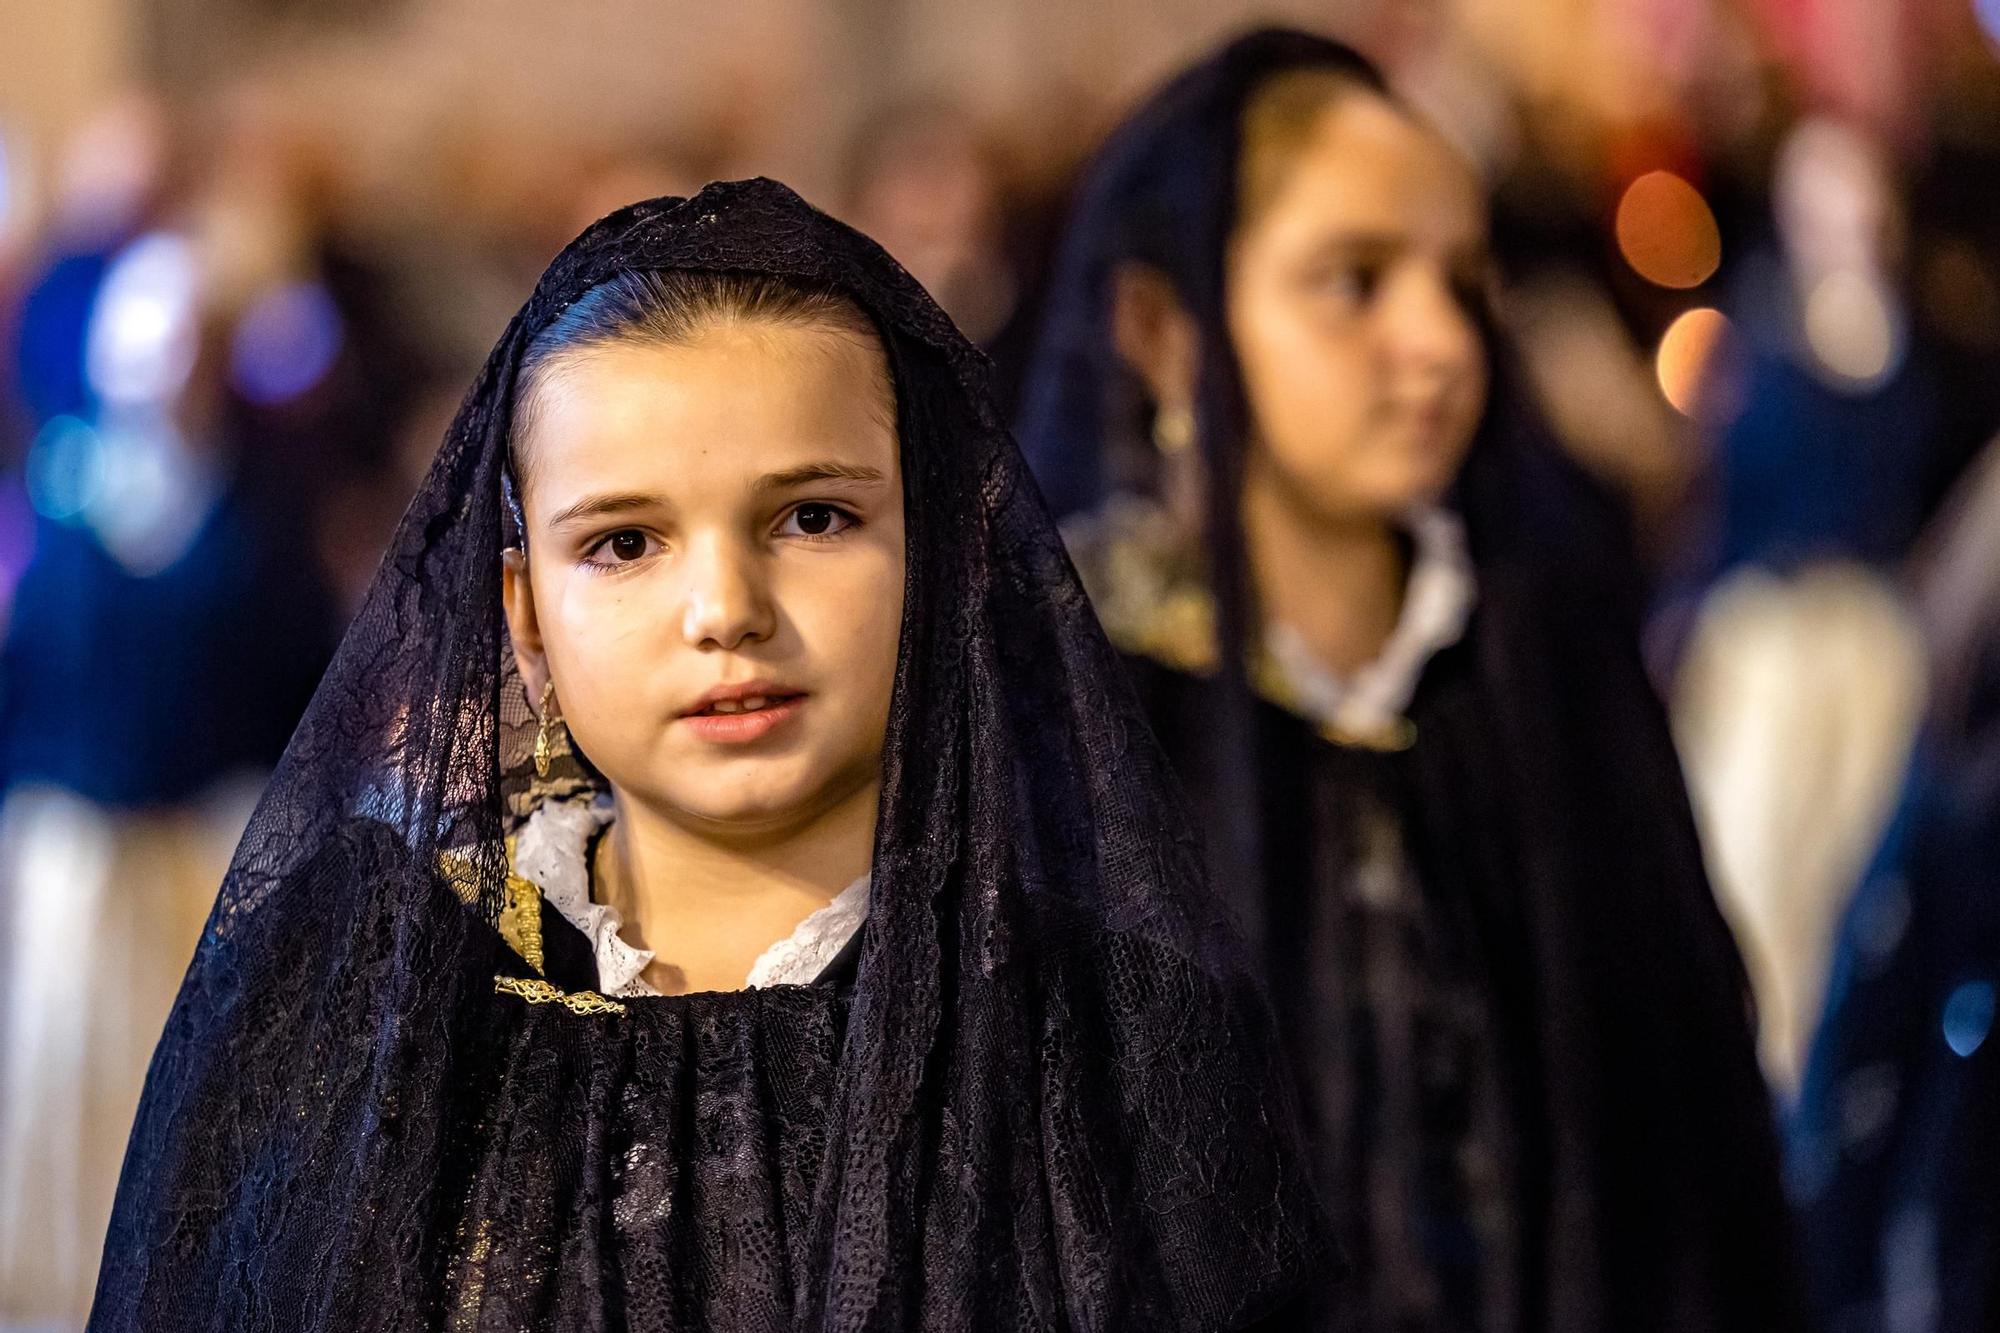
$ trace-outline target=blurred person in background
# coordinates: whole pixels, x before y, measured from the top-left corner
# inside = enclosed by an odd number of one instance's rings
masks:
[[[1905,261],[1909,232],[1900,177],[1888,148],[1855,123],[1812,115],[1793,126],[1780,143],[1770,185],[1773,240],[1738,266],[1729,298],[1735,333],[1704,414],[1714,434],[1715,519],[1704,537],[1696,576],[1711,582],[1747,565],[1788,571],[1818,560],[1846,559],[1883,569],[1908,552],[1951,466],[1936,424],[1941,410],[1935,372],[1908,301]]]
[[[1356,1329],[1767,1330],[1799,1327],[1801,1314],[1767,1096],[1755,1062],[1743,970],[1710,892],[1664,717],[1638,659],[1639,594],[1625,525],[1540,434],[1490,324],[1486,208],[1475,172],[1345,47],[1270,30],[1236,40],[1147,100],[1111,138],[1079,189],[1021,428],[1107,630],[1126,651],[1152,719],[1205,821],[1214,869],[1260,949],[1300,1079],[1323,1188],[1355,1272],[1348,1305],[1325,1326]]]
[[[894,102],[866,120],[852,137],[839,214],[875,238],[931,292],[968,338],[994,358],[1001,400],[1011,405],[1017,398],[1035,324],[1023,271],[1041,258],[1037,209],[1004,171],[999,144],[967,113],[946,101]]]
[[[321,133],[284,115],[281,89],[248,79],[209,109],[209,161],[192,204],[191,222],[211,256],[207,300],[232,316],[219,434],[230,442],[233,490],[244,509],[260,515],[271,539],[308,543],[286,557],[300,562],[298,578],[350,608],[373,573],[423,458],[411,456],[410,423],[434,423],[426,403],[454,363],[416,294],[342,213],[338,163]],[[328,603],[330,626],[344,618]]]
[[[1847,121],[1809,116],[1781,142],[1772,183],[1775,242],[1740,265],[1729,304],[1734,316],[1698,410],[1712,449],[1690,539],[1695,613],[1674,677],[1674,719],[1716,881],[1756,981],[1765,1067],[1780,1088],[1793,1089],[1820,1000],[1836,919],[1888,817],[1924,697],[1923,644],[1897,584],[1898,569],[1958,460],[1946,435],[1933,357],[1905,293],[1906,216],[1888,150]]]
[[[29,437],[51,418],[64,414],[88,416],[95,398],[85,372],[84,347],[90,310],[111,258],[141,230],[158,204],[170,149],[165,110],[149,96],[133,91],[111,100],[78,128],[61,160],[53,207],[15,308],[7,312],[0,338],[9,355],[0,379],[0,401],[19,415]]]
[[[71,409],[44,422],[24,462],[35,535],[0,655],[0,892],[8,913],[0,1115],[0,1317],[76,1325],[87,1308],[117,1173],[150,1052],[214,898],[214,882],[330,651],[329,609],[311,541],[309,465],[287,490],[257,483],[249,415],[297,397],[330,367],[339,323],[309,279],[295,217],[272,203],[261,171],[233,175],[219,163],[203,185],[110,256],[88,310]]]
[[[1804,1222],[1813,1295],[1829,1331],[1972,1333],[2000,1324],[2000,1044],[1992,1039],[2000,973],[2000,680],[2000,448],[1998,442],[1967,476],[1924,544],[1915,600],[1929,653],[1928,708],[1891,822],[1842,921],[1821,1019],[1793,1117],[1789,1177]]]
[[[165,109],[149,96],[134,90],[111,99],[81,125],[61,156],[52,211],[40,234],[29,239],[17,282],[0,282],[0,629],[3,633],[12,592],[34,545],[34,520],[22,488],[21,468],[32,441],[53,422],[90,418],[96,399],[85,371],[85,343],[91,309],[113,256],[139,232],[159,205],[172,147]]]

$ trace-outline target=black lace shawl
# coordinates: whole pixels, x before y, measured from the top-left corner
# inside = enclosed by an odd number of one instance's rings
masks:
[[[1495,330],[1488,329],[1493,388],[1484,421],[1449,503],[1464,517],[1479,596],[1461,651],[1464,706],[1421,715],[1413,767],[1419,863],[1495,867],[1486,915],[1509,924],[1510,944],[1487,941],[1493,994],[1518,1098],[1529,1327],[1556,1330],[1778,1330],[1798,1327],[1801,1307],[1767,1096],[1755,1062],[1744,973],[1707,883],[1676,757],[1638,656],[1638,580],[1620,515],[1544,440]],[[1021,442],[1059,515],[1092,509],[1113,493],[1156,485],[1141,396],[1110,338],[1110,283],[1119,263],[1142,260],[1167,275],[1202,331],[1195,410],[1208,478],[1207,556],[1220,652],[1196,734],[1164,736],[1191,785],[1216,797],[1201,809],[1218,875],[1255,937],[1282,936],[1270,880],[1286,852],[1263,841],[1270,809],[1297,794],[1299,768],[1265,743],[1245,663],[1256,632],[1238,518],[1245,401],[1226,326],[1224,253],[1232,227],[1241,111],[1258,84],[1282,70],[1320,67],[1380,88],[1380,75],[1346,46],[1275,28],[1245,34],[1169,81],[1113,132],[1078,188],[1024,401]],[[1261,957],[1282,956],[1284,939],[1259,942]],[[1273,974],[1281,995],[1296,980]]]
[[[766,180],[633,205],[593,225],[555,260],[477,379],[240,847],[154,1060],[125,1166],[90,1327],[95,1330],[642,1329],[1237,1329],[1283,1306],[1327,1268],[1266,1007],[1206,889],[1191,828],[1020,457],[988,400],[983,361],[885,252]],[[501,620],[502,476],[518,358],[534,332],[594,284],[629,268],[755,271],[833,283],[853,296],[882,330],[897,383],[908,514],[907,608],[886,751],[871,908],[854,983],[598,1003],[556,996],[500,938],[507,911],[501,754],[507,722],[523,716]]]

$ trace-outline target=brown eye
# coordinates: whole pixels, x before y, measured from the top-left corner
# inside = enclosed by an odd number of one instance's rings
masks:
[[[627,529],[613,532],[596,543],[584,557],[583,565],[599,572],[632,564],[656,553],[660,548],[656,540],[643,531],[636,529]]]
[[[808,502],[792,508],[779,528],[779,535],[801,537],[808,539],[829,539],[856,525],[860,521],[839,506],[817,502]]]
[[[1345,300],[1358,304],[1364,304],[1372,300],[1380,288],[1383,274],[1380,267],[1370,264],[1356,264],[1342,269],[1333,274],[1326,286],[1329,292]]]
[[[1451,284],[1452,297],[1462,310],[1476,315],[1484,312],[1487,307],[1487,285],[1486,274],[1483,270],[1457,271],[1452,275]]]

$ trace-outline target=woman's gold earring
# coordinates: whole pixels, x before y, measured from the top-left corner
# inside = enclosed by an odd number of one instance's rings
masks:
[[[1154,415],[1152,429],[1153,442],[1161,454],[1171,458],[1177,458],[1187,453],[1195,443],[1196,423],[1193,411],[1186,405],[1159,406]]]
[[[552,679],[546,683],[541,695],[539,723],[533,753],[534,768],[538,777],[544,779],[549,776],[556,747],[554,729],[563,723],[555,711],[555,687]]]

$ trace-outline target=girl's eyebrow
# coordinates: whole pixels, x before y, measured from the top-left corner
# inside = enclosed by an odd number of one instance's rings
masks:
[[[1333,232],[1316,243],[1311,252],[1314,258],[1333,258],[1378,261],[1392,259],[1415,243],[1411,232],[1389,229],[1370,228]],[[1455,265],[1475,267],[1485,264],[1490,259],[1490,247],[1482,237],[1450,248],[1449,259]]]
[[[556,528],[584,519],[655,507],[658,503],[657,497],[643,492],[620,492],[587,496],[559,511],[547,520],[547,527]]]
[[[780,491],[814,483],[835,480],[875,483],[886,479],[883,471],[869,466],[826,461],[810,463],[764,475],[754,483],[754,489],[761,493]],[[644,492],[614,492],[587,496],[552,515],[545,524],[553,530],[582,520],[658,507],[659,496]]]
[[[1408,232],[1387,228],[1333,229],[1320,238],[1313,247],[1314,256],[1336,256],[1344,258],[1383,259],[1392,257],[1410,245],[1411,238]]]
[[[885,479],[883,472],[872,467],[827,461],[810,463],[765,475],[755,483],[755,489],[761,492],[779,491],[828,480],[847,480],[865,482],[879,482]]]

